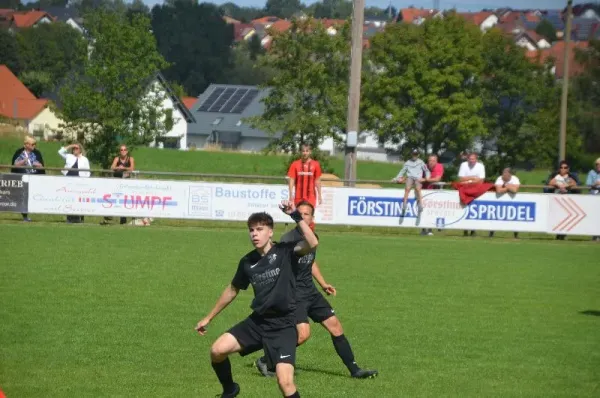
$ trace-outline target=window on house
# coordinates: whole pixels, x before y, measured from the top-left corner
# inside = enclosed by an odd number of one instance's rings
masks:
[[[222,117],[218,117],[220,118],[216,118],[212,123],[212,125],[217,125],[221,123],[223,119]]]
[[[236,127],[237,125],[238,127],[242,125],[242,121],[240,120],[236,123]]]

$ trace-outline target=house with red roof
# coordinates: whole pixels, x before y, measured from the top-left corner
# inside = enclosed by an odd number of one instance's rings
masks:
[[[9,30],[14,31],[20,29],[35,27],[44,23],[52,23],[55,19],[48,13],[44,11],[32,10],[30,11],[15,11],[11,13],[6,12],[3,14],[5,19],[4,23],[8,28]]]
[[[10,70],[6,65],[0,65],[0,117],[14,123],[15,122],[20,125],[31,135],[42,138],[47,139],[51,138],[59,127],[62,121],[49,106],[49,101],[46,99],[38,99]]]
[[[425,20],[432,18],[439,17],[443,17],[443,13],[441,11],[434,9],[427,9],[410,7],[401,9],[397,14],[395,22],[409,23],[413,24],[418,25],[422,24]]]
[[[562,80],[565,74],[564,66],[565,42],[563,41],[556,42],[549,48],[532,51],[528,51],[526,54],[529,59],[533,62],[544,63],[547,61],[551,61],[551,71],[558,80]],[[568,53],[569,76],[572,77],[581,74],[585,68],[576,61],[576,51],[580,50],[584,50],[588,48],[588,41],[582,41],[580,42],[570,42],[568,48]]]
[[[498,16],[494,13],[490,11],[480,11],[482,12],[466,13],[457,13],[457,15],[461,16],[468,22],[470,22],[478,26],[483,33],[498,24],[499,20]]]

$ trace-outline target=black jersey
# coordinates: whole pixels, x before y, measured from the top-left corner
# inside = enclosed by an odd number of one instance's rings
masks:
[[[131,167],[131,161],[129,156],[126,157],[124,161],[119,157],[118,156],[117,166],[120,166],[128,168]],[[113,176],[119,178],[123,178],[124,174],[122,170],[118,170],[120,171],[114,171]],[[128,173],[124,175],[128,176]]]
[[[231,283],[236,288],[244,290],[252,283],[255,297],[252,302],[251,307],[255,314],[267,317],[274,317],[290,315],[296,308],[296,281],[297,261],[298,257],[294,251],[295,243],[275,243],[266,255],[262,256],[255,250],[248,253],[240,260],[237,271]]]
[[[319,292],[314,283],[312,275],[312,266],[316,258],[316,250],[315,250],[299,258],[297,256],[297,275],[296,282],[298,294],[298,299],[301,300],[314,294]],[[304,236],[299,228],[294,228],[282,236],[280,242],[291,242],[296,243],[304,240]]]

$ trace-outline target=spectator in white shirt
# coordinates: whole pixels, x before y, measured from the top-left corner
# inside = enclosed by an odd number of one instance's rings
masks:
[[[472,153],[468,156],[468,160],[460,165],[458,176],[460,182],[465,183],[479,183],[484,181],[485,177],[485,168],[482,163],[477,161],[478,157],[476,153]]]
[[[515,194],[518,192],[520,185],[520,181],[518,177],[512,174],[511,168],[504,168],[502,175],[499,176],[496,181],[495,184],[496,193],[501,195],[507,193],[511,194]],[[494,237],[494,231],[490,231],[489,237]],[[513,232],[514,238],[518,238],[518,232]]]
[[[517,193],[520,186],[520,181],[518,177],[513,174],[510,168],[504,168],[502,175],[498,177],[495,183],[496,192],[500,194],[509,193]]]
[[[480,183],[484,182],[485,176],[485,168],[482,163],[477,161],[478,157],[476,153],[471,153],[468,157],[466,162],[463,162],[460,166],[458,175],[459,181],[463,184],[471,184]],[[470,233],[471,237],[475,235],[475,232],[473,229]],[[468,231],[464,231],[464,236],[468,236]]]
[[[65,159],[65,163],[64,168],[69,170],[62,170],[62,173],[66,176],[86,177],[90,177],[90,167],[89,160],[84,155],[84,150],[81,144],[77,143],[62,148],[58,151],[59,155]],[[84,221],[84,216],[70,215],[67,218],[67,223],[80,223]],[[71,149],[73,153],[68,153],[69,149]],[[82,169],[84,170],[77,170]]]

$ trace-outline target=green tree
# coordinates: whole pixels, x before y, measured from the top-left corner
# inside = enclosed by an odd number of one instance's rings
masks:
[[[0,28],[0,64],[6,65],[16,76],[21,72],[22,67],[21,60],[19,56],[19,46],[17,41],[15,37],[6,29]]]
[[[483,51],[484,67],[481,79],[483,104],[482,114],[488,133],[487,140],[492,144],[491,151],[484,150],[484,157],[488,156],[485,168],[491,173],[500,173],[503,167],[519,165],[525,162],[532,162],[538,165],[547,165],[551,163],[557,150],[557,125],[550,129],[546,120],[551,113],[558,114],[559,90],[552,75],[547,71],[546,66],[531,62],[525,55],[525,50],[515,44],[513,40],[494,28],[483,36]]]
[[[39,97],[44,93],[50,91],[54,86],[52,78],[49,73],[42,71],[27,71],[20,74],[19,78],[24,85],[37,97]]]
[[[361,111],[365,126],[377,132],[382,139],[398,143],[405,142],[404,148],[416,147],[427,148],[438,154],[446,150],[458,151],[472,145],[476,137],[485,137],[486,131],[481,111],[483,105],[479,79],[483,66],[482,55],[482,35],[479,28],[450,13],[446,18],[429,20],[419,26],[408,24],[394,24],[372,38],[369,53],[369,69],[372,73],[366,74],[361,106]]]
[[[20,0],[0,0],[0,8],[9,9],[21,9],[19,8],[23,5],[22,4]]]
[[[160,105],[165,97],[149,85],[155,74],[168,65],[157,51],[155,40],[151,32],[149,19],[141,15],[134,16],[131,21],[123,14],[104,11],[98,11],[89,15],[85,25],[94,39],[93,50],[78,74],[72,77],[60,90],[60,100],[62,104],[62,116],[66,122],[62,132],[85,140],[90,160],[105,167],[109,166],[116,147],[122,142],[132,146],[148,144],[162,135],[171,128],[173,121]]]
[[[267,0],[264,10],[265,15],[274,16],[281,18],[291,18],[293,14],[303,9],[302,3],[298,0]]]
[[[302,21],[293,21],[290,30],[275,35],[272,46],[266,56],[261,59],[260,66],[274,70],[274,76],[263,85],[271,90],[264,101],[265,107],[265,114],[250,119],[250,124],[272,134],[281,133],[281,137],[272,141],[270,148],[295,151],[299,142],[309,142],[316,148],[326,137],[332,137],[338,142],[341,138],[339,133],[345,131],[348,87],[349,49],[349,27],[347,23],[336,36],[329,36],[321,24],[310,19]]]
[[[172,65],[163,72],[168,81],[176,81],[183,85],[186,91],[191,95],[195,96],[204,91],[209,84],[222,80],[225,74],[232,66],[233,27],[225,23],[218,7],[212,4],[204,3],[200,5],[194,2],[177,0],[173,6],[169,5],[155,6],[152,10],[152,29],[156,38],[159,50],[163,57]]]
[[[321,2],[317,2],[312,5],[312,9],[310,11],[315,18],[348,19],[352,14],[353,9],[352,2],[348,0],[324,0]]]
[[[253,85],[262,85],[269,81],[274,75],[275,72],[270,68],[261,64],[260,60],[261,56],[253,56],[252,50],[248,47],[250,43],[241,43],[233,49],[233,65],[223,78],[222,82],[228,84]]]
[[[551,43],[557,41],[556,30],[552,24],[552,23],[545,19],[543,19],[537,26],[535,30],[536,32],[537,33],[545,38]]]
[[[576,54],[576,59],[583,67],[583,73],[574,78],[573,85],[573,92],[581,110],[577,124],[580,128],[585,144],[586,150],[590,152],[600,152],[600,53],[600,41],[594,40],[589,43],[588,49],[579,49]]]
[[[22,67],[24,72],[35,73],[28,76],[37,84],[43,81],[46,86],[45,79],[39,80],[41,73],[49,77],[51,82],[57,82],[64,78],[69,71],[82,66],[87,56],[87,41],[78,31],[65,23],[58,22],[50,24],[43,24],[34,28],[23,29],[17,33],[16,38],[19,44],[19,51]]]

